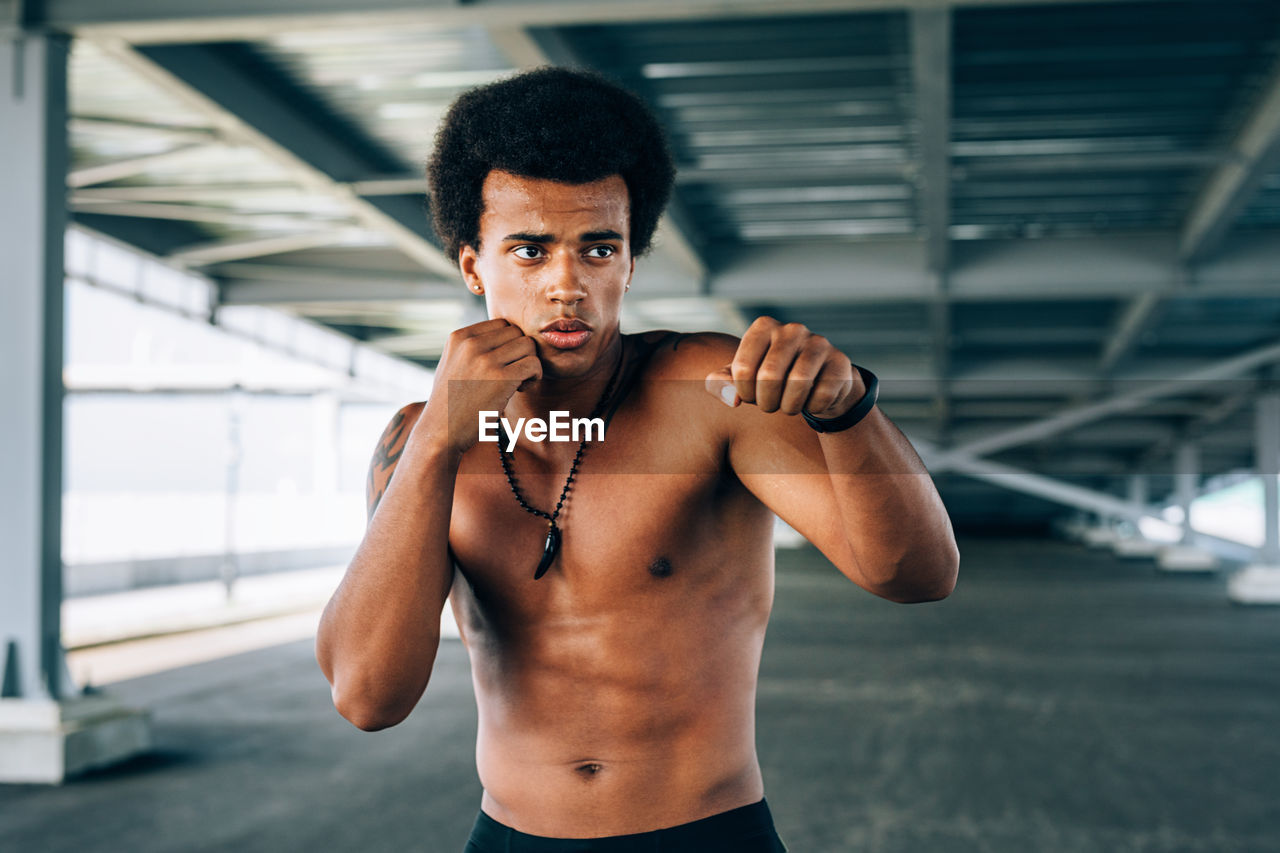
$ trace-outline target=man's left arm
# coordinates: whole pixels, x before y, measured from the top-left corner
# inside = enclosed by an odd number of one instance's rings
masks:
[[[862,400],[867,387],[847,356],[800,324],[783,324],[763,316],[755,321],[740,341],[730,363],[706,376],[706,389],[737,409],[729,442],[729,463],[747,488],[821,550],[848,577],[879,596],[902,603],[936,600],[948,596],[956,584],[959,557],[950,520],[925,466],[905,436],[876,405],[855,425],[841,431],[818,433],[800,416],[801,409],[824,421],[842,416]]]

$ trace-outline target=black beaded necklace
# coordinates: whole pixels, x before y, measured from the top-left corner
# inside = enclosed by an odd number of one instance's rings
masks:
[[[513,493],[520,506],[528,512],[548,520],[549,524],[542,556],[535,570],[534,579],[540,579],[547,571],[557,555],[561,541],[561,534],[556,522],[572,485],[588,439],[584,434],[573,460],[567,479],[553,511],[548,513],[532,506],[526,501],[519,488],[508,459],[504,441],[498,442],[498,450],[505,475]],[[599,401],[588,417],[595,418],[600,416],[609,400],[623,362],[624,348],[620,343],[619,359]]]

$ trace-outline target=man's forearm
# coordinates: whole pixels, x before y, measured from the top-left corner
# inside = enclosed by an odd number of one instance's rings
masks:
[[[447,544],[457,462],[421,419],[407,439],[402,455],[342,581],[323,613],[316,638],[316,658],[330,683],[336,708],[359,728],[373,730],[393,725],[405,718],[421,696],[431,672],[439,642],[439,618],[453,578]]]
[[[925,466],[902,432],[875,406],[865,419],[847,430],[819,435],[850,550],[861,574],[887,599],[904,602],[935,600],[949,595],[956,583],[959,559],[950,519]]]

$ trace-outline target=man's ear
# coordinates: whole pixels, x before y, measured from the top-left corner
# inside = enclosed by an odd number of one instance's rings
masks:
[[[628,276],[624,291],[629,291],[631,285],[631,281],[634,275],[635,261],[636,260],[633,255],[630,259],[630,267]]]
[[[469,290],[477,294],[483,294],[484,288],[477,269],[478,261],[478,254],[470,244],[464,244],[459,251],[459,267],[462,273],[464,281]]]

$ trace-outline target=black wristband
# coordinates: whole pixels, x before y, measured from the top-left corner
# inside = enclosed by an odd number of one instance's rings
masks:
[[[852,427],[864,418],[871,410],[875,404],[878,396],[878,379],[872,372],[851,362],[862,378],[866,389],[862,398],[850,409],[838,417],[826,419],[815,417],[802,408],[801,413],[806,422],[815,430],[820,433],[838,432]]]

